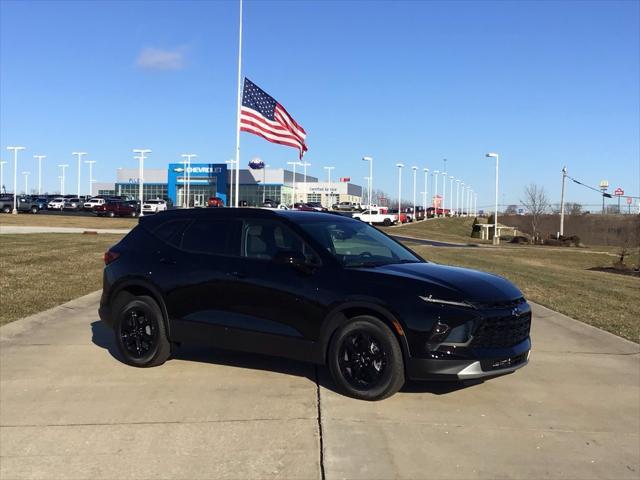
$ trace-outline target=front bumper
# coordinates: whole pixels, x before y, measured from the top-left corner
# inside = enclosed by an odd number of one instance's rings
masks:
[[[508,349],[499,349],[493,354],[488,350],[483,350],[483,355],[472,359],[417,358],[413,357],[409,358],[407,364],[407,376],[413,380],[468,380],[493,377],[512,373],[528,364],[531,344],[529,338],[525,341]]]

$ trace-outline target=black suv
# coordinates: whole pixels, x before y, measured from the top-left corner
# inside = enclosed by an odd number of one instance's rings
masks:
[[[160,365],[169,358],[172,344],[198,342],[217,347],[276,355],[328,365],[336,384],[345,394],[372,401],[392,395],[404,384],[405,376],[412,379],[476,379],[510,373],[529,362],[531,311],[521,292],[507,280],[491,274],[430,263],[372,226],[337,214],[241,208],[171,210],[140,219],[139,225],[105,254],[104,284],[99,313],[102,320],[114,328],[117,346],[127,364],[143,367]]]

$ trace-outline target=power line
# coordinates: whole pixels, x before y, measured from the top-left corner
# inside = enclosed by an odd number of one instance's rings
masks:
[[[580,185],[597,192],[607,198],[613,198],[613,195],[604,192],[599,189],[586,184],[568,175],[565,176],[575,183]],[[622,195],[628,198],[639,199],[640,199],[640,197],[638,196]]]

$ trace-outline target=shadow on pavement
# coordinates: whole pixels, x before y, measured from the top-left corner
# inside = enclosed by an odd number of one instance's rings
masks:
[[[340,393],[336,388],[327,368],[323,366],[282,358],[242,352],[232,351],[193,345],[182,345],[173,349],[171,359],[214,364],[246,369],[261,370],[304,377],[328,390]],[[401,391],[407,393],[430,393],[436,395],[446,394],[482,383],[481,381],[469,382],[425,382],[407,381]],[[122,362],[122,358],[117,348],[113,331],[102,322],[98,320],[91,323],[92,335],[92,343],[108,351],[114,359]]]

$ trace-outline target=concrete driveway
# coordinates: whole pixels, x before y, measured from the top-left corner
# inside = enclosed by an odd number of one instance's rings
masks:
[[[637,345],[534,305],[533,351],[530,365],[514,374],[474,385],[412,383],[392,398],[375,404],[353,400],[336,394],[325,371],[309,365],[259,356],[182,347],[173,359],[160,368],[134,369],[117,361],[111,332],[96,320],[97,292],[59,307],[0,328],[0,478],[190,478],[362,478],[574,478],[639,478],[640,472],[640,357]]]

